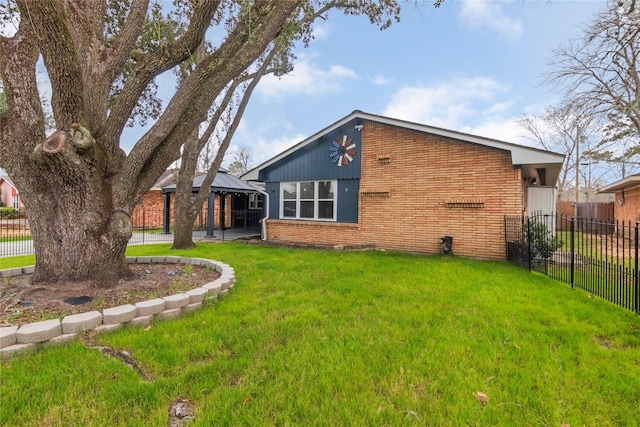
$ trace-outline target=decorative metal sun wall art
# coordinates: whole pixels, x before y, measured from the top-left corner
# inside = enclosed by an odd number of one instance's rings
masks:
[[[329,148],[330,152],[330,157],[333,163],[339,167],[346,166],[353,161],[353,158],[357,153],[355,149],[357,144],[352,140],[354,139],[348,137],[347,135],[343,135],[336,138],[331,144]]]

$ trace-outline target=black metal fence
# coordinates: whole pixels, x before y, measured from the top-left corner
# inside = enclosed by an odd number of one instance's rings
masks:
[[[230,240],[247,235],[259,234],[259,227],[261,216],[261,211],[230,211],[224,222],[225,226],[220,228],[219,221],[215,222],[212,231],[207,228],[207,212],[205,208],[195,219],[193,234],[194,239],[207,239]],[[170,217],[169,232],[164,232],[163,225],[163,209],[135,209],[131,217],[132,229],[132,236],[129,241],[129,245],[136,244],[173,243],[173,223]],[[28,219],[0,219],[0,257],[24,255],[34,253],[33,243]]]
[[[529,217],[505,217],[505,238],[507,259],[529,270],[540,272],[553,278],[570,284],[640,314],[639,236],[639,224],[601,221],[583,218],[574,218],[557,215],[536,215]]]

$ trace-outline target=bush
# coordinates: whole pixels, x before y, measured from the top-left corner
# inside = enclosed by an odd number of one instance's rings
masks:
[[[530,219],[528,226],[523,224],[522,236],[518,244],[524,247],[530,248],[530,257],[533,259],[537,258],[546,259],[550,258],[556,250],[557,250],[562,246],[562,242],[553,235],[552,231],[548,229],[545,223],[535,219]]]
[[[18,211],[12,207],[0,207],[0,218],[3,219],[14,219],[18,217]]]

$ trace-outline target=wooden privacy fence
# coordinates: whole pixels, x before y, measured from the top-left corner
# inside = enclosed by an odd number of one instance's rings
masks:
[[[613,222],[614,218],[614,202],[581,202],[577,203],[578,207],[576,215],[575,208],[576,202],[570,201],[557,201],[556,206],[556,213],[558,216],[569,217],[584,218],[607,222],[608,221]]]

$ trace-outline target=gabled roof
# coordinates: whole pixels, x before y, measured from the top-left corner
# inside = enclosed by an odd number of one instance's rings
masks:
[[[640,185],[640,174],[635,174],[627,177],[621,180],[617,181],[602,188],[597,193],[613,193],[629,188],[635,187]]]
[[[259,172],[283,158],[313,142],[324,135],[338,128],[355,119],[365,120],[401,128],[435,135],[460,141],[503,150],[511,152],[513,166],[529,166],[525,169],[532,171],[538,167],[547,167],[547,177],[555,184],[565,156],[561,154],[548,151],[469,134],[402,120],[371,114],[357,110],[274,157],[242,175],[242,179],[250,181],[259,181]]]
[[[216,175],[210,189],[214,192],[228,192],[251,193],[257,193],[258,191],[254,186],[228,173],[226,169],[221,168]],[[207,174],[203,174],[194,178],[192,186],[193,191],[198,191],[200,188]],[[162,188],[163,193],[176,192],[176,184],[170,185]]]
[[[172,169],[166,169],[163,173],[154,184],[152,188],[157,190],[170,185],[174,184],[177,179],[179,169],[176,168]]]
[[[18,190],[16,186],[15,185],[7,175],[0,175],[0,184],[2,181],[6,182],[13,188],[18,192]]]

